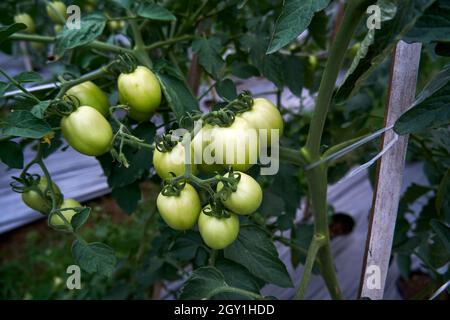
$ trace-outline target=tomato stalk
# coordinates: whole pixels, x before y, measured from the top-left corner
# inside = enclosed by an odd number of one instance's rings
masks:
[[[48,36],[37,35],[31,34],[15,33],[10,36],[9,39],[14,40],[22,40],[31,42],[48,43],[53,43],[56,41],[56,37]],[[86,47],[99,50],[112,52],[117,53],[126,53],[124,52],[132,53],[132,50],[127,48],[122,47],[104,42],[96,40],[86,45]]]
[[[326,65],[320,86],[316,103],[308,134],[306,145],[304,150],[308,155],[310,163],[319,161],[321,157],[320,150],[324,126],[338,75],[345,57],[346,51],[355,32],[365,12],[366,7],[375,1],[372,0],[354,0],[348,2],[342,22],[337,33],[333,44],[330,50],[330,55]],[[315,234],[314,239],[322,239],[312,242],[307,256],[306,267],[311,268],[316,257],[319,259],[321,272],[331,296],[334,299],[341,299],[342,297],[338,282],[331,252],[331,245],[328,227],[327,204],[327,166],[323,164],[305,172],[309,188],[310,198],[315,220]],[[302,299],[308,283],[310,272],[305,267],[305,272],[296,297]]]

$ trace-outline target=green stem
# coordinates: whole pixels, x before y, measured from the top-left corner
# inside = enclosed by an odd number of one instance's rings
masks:
[[[190,35],[185,35],[177,37],[176,37],[165,40],[158,41],[144,47],[146,51],[147,50],[151,50],[168,45],[179,42],[189,40],[194,38],[196,36]]]
[[[152,68],[152,62],[149,57],[146,51],[144,42],[138,25],[136,21],[134,20],[130,20],[129,23],[132,32],[134,43],[133,53],[139,61],[140,63],[149,68]],[[131,12],[127,13],[131,15]]]
[[[260,300],[264,298],[260,295],[256,293],[246,290],[238,288],[232,287],[220,287],[213,290],[211,290],[205,298],[209,299],[218,294],[223,293],[232,293],[241,295],[249,297],[258,300]]]
[[[29,92],[15,79],[9,76],[4,70],[0,68],[0,73],[6,78],[15,86],[22,91],[25,95],[34,100],[38,103],[41,101],[35,96]]]
[[[324,245],[326,240],[325,236],[321,235],[314,235],[313,239],[309,248],[307,256],[303,274],[299,288],[296,295],[296,299],[304,299],[305,294],[309,281],[314,264],[316,260],[316,257],[320,248]]]
[[[365,12],[366,7],[375,0],[350,0],[347,5],[343,19],[333,44],[330,50],[330,54],[325,69],[320,86],[314,112],[310,126],[307,141],[303,153],[307,155],[310,163],[320,160],[320,154],[321,140],[329,106],[331,101],[338,75],[345,57],[346,51],[353,36]],[[341,300],[342,296],[337,279],[331,252],[330,237],[329,237],[327,209],[327,167],[324,165],[320,165],[306,172],[310,197],[315,219],[315,235],[325,237],[325,242],[317,253],[318,258],[321,264],[321,273],[332,298]]]
[[[210,253],[209,266],[215,266],[216,258],[217,260],[218,250],[212,249]]]
[[[91,81],[101,77],[108,73],[110,67],[117,61],[113,61],[108,64],[92,72],[86,74],[78,78],[64,82],[62,84],[60,90],[57,95],[56,98],[62,98],[67,91],[68,90],[72,87],[87,81]]]
[[[56,37],[48,36],[37,35],[29,34],[17,33],[10,36],[9,39],[14,40],[21,40],[33,42],[48,43],[53,43],[56,41]],[[86,46],[90,48],[95,49],[117,53],[122,53],[127,52],[131,54],[132,50],[115,45],[99,41],[94,41],[86,45]]]

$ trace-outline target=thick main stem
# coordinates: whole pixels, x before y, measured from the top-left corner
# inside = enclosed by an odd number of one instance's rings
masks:
[[[337,79],[344,60],[346,51],[358,25],[362,18],[367,6],[374,2],[374,0],[350,0],[347,5],[343,19],[333,44],[330,50],[330,57],[327,62],[320,86],[313,117],[310,126],[306,145],[304,151],[307,155],[310,163],[320,160],[320,154],[321,140],[328,111]],[[324,237],[325,241],[318,251],[317,256],[320,262],[321,273],[332,298],[341,300],[342,296],[337,279],[331,251],[331,247],[328,227],[327,206],[327,166],[321,165],[307,171],[306,175],[309,187],[310,198],[315,220],[315,237]]]

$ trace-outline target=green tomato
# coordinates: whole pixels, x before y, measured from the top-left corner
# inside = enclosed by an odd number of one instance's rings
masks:
[[[279,138],[283,135],[284,128],[284,124],[283,119],[278,109],[272,102],[267,99],[263,98],[257,98],[253,100],[253,105],[251,109],[239,115],[239,116],[248,121],[247,122],[251,125],[261,134],[260,129],[267,129],[267,144],[270,145],[271,141],[271,129],[279,130]]]
[[[62,209],[74,208],[81,207],[81,204],[77,201],[73,199],[65,199],[62,203],[60,207]],[[57,214],[52,214],[51,218],[50,219],[50,224],[57,227],[64,226],[65,224],[62,218]],[[71,222],[72,218],[77,212],[74,210],[65,210],[60,212],[69,223]]]
[[[155,168],[157,174],[163,179],[172,178],[171,172],[178,176],[184,174],[185,170],[185,150],[184,146],[179,142],[171,151],[167,152],[161,152],[156,149],[153,154],[153,164]],[[191,170],[192,174],[197,174],[197,169],[194,163],[194,155],[191,149]]]
[[[110,104],[107,96],[97,85],[90,81],[87,81],[72,87],[68,90],[66,94],[76,97],[79,101],[81,106],[89,106],[95,109],[100,112],[103,116],[107,116],[109,111]]]
[[[129,105],[130,111],[129,115],[133,120],[141,121],[144,116],[148,116],[147,121],[161,103],[162,94],[160,85],[154,73],[144,66],[138,66],[132,73],[122,73],[118,79],[118,87],[120,103]]]
[[[18,23],[22,23],[26,25],[26,27],[27,27],[25,31],[28,33],[35,33],[36,31],[36,29],[35,24],[33,19],[29,14],[25,13],[21,14],[19,14],[14,17],[14,22]]]
[[[263,193],[261,188],[257,181],[250,176],[244,173],[240,172],[240,179],[237,185],[237,190],[231,193],[227,199],[222,202],[226,208],[230,210],[235,213],[243,215],[248,215],[256,211],[260,206],[262,201]],[[217,186],[217,191],[223,190],[223,183],[219,182]],[[229,175],[228,173],[223,176],[228,177]]]
[[[248,170],[251,166],[257,162],[258,154],[258,133],[247,121],[237,116],[235,120],[229,127],[224,127],[207,125],[200,130],[194,138],[192,142],[194,153],[195,164],[202,163],[201,167],[215,171],[215,166],[219,165],[223,168],[233,167],[234,170],[243,171]],[[213,167],[208,168],[211,164]]]
[[[64,24],[65,22],[66,16],[67,18],[66,6],[63,2],[59,1],[52,1],[54,2],[49,2],[46,7],[46,10],[48,15],[52,21],[56,24]]]
[[[223,249],[228,246],[237,238],[239,231],[239,220],[236,214],[230,213],[230,218],[219,218],[212,216],[207,215],[202,211],[199,216],[198,223],[199,231],[203,240],[210,248],[218,250]],[[206,208],[208,209],[209,205]]]
[[[121,20],[112,20],[108,22],[108,26],[111,31],[113,32],[124,28],[125,26],[125,21]]]
[[[54,30],[55,34],[61,32],[63,28],[63,26],[61,25],[54,25]]]
[[[160,193],[157,198],[157,207],[160,214],[164,221],[172,228],[176,230],[187,230],[193,227],[197,221],[201,210],[200,198],[196,190],[190,185],[187,183],[178,196],[166,196]]]
[[[51,211],[52,207],[52,201],[50,195],[50,191],[46,192],[48,184],[48,180],[44,177],[40,177],[39,183],[35,186],[37,190],[30,189],[23,192],[21,196],[24,203],[29,207],[43,214],[47,214]],[[54,183],[52,183],[54,193],[57,197],[57,201],[60,202],[62,199],[62,195],[60,190],[58,186]]]
[[[113,134],[111,126],[105,118],[95,109],[89,106],[80,106],[68,116],[64,116],[61,121],[61,129],[63,134],[69,145],[79,152],[89,156],[98,156],[103,154],[110,150]]]

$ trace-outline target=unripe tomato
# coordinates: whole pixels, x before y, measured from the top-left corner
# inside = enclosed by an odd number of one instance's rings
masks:
[[[149,120],[150,117],[160,104],[162,95],[161,88],[159,83],[154,73],[144,66],[138,66],[132,73],[122,73],[118,79],[118,83],[119,99],[122,104],[127,104],[130,108],[129,116],[134,119],[140,122],[145,115]]]
[[[237,185],[237,190],[231,193],[225,201],[221,200],[225,207],[235,213],[243,215],[248,215],[256,211],[259,207],[261,205],[263,193],[261,188],[257,181],[250,176],[244,173],[240,172],[240,179]],[[219,182],[217,186],[217,191],[220,191],[223,187],[223,183]],[[223,176],[228,177],[229,175],[228,173]]]
[[[125,27],[125,21],[121,20],[112,20],[108,22],[108,25],[109,29],[113,32],[121,29]]]
[[[25,30],[26,32],[31,33],[35,33],[36,31],[36,29],[35,24],[33,19],[29,14],[25,13],[21,14],[19,14],[14,17],[14,21],[17,23],[22,23],[26,25],[27,27]]]
[[[64,24],[65,22],[66,16],[67,18],[66,6],[63,2],[59,1],[52,1],[54,2],[49,2],[46,7],[46,10],[48,15],[52,21],[56,24]]]
[[[316,68],[318,63],[318,60],[316,56],[312,55],[311,54],[308,58],[309,66],[313,72]]]
[[[48,187],[48,182],[45,177],[41,177],[37,185],[36,184],[37,189],[36,191],[31,189],[26,191],[22,193],[21,197],[23,202],[29,207],[43,214],[47,214],[51,211],[52,207],[51,194],[49,190],[46,194],[47,185]],[[52,184],[53,190],[57,198],[57,200],[59,203],[62,199],[62,195],[60,190],[58,186],[53,182]]]
[[[81,204],[77,201],[73,199],[65,199],[62,203],[60,207],[61,209],[74,208],[81,207]],[[53,214],[50,219],[50,224],[57,227],[60,226],[64,226],[65,224],[62,218],[57,214]],[[76,210],[63,210],[65,211],[61,211],[61,213],[70,224],[72,217],[76,214]]]
[[[160,193],[157,198],[157,207],[160,214],[164,221],[172,228],[176,230],[187,230],[193,227],[197,221],[201,210],[200,198],[196,190],[190,185],[186,184],[178,196],[166,196]]]
[[[279,137],[281,137],[283,133],[284,129],[284,124],[283,119],[278,109],[272,102],[267,99],[263,98],[255,98],[251,110],[244,112],[238,116],[244,119],[257,130],[263,129],[267,129],[267,143],[269,147],[271,140],[271,129],[279,130]]]
[[[156,148],[153,154],[153,164],[158,175],[163,179],[167,179],[172,177],[171,172],[178,176],[184,174],[185,170],[185,149],[182,143],[178,143],[171,151],[167,152],[160,152]],[[197,169],[194,163],[194,155],[191,149],[190,159],[191,167],[191,171],[193,174],[197,174]]]
[[[110,150],[113,135],[112,128],[106,119],[95,109],[89,106],[80,106],[68,116],[64,116],[61,121],[61,126],[62,132],[69,145],[79,152],[86,155],[93,156],[99,156]]]
[[[63,28],[63,26],[61,25],[54,25],[54,30],[55,34],[61,32]]]
[[[258,154],[258,133],[247,121],[240,117],[236,117],[235,121],[228,127],[205,125],[197,134],[193,139],[192,144],[194,151],[194,158],[199,167],[205,170],[215,171],[216,167],[228,168],[230,166],[239,171],[247,171],[251,166],[257,162]]]
[[[92,81],[87,81],[72,87],[68,90],[66,94],[74,96],[78,99],[81,105],[85,106],[89,106],[95,109],[100,112],[103,116],[107,116],[109,109],[109,102],[108,98],[104,92],[96,85]]]
[[[207,215],[202,211],[199,216],[198,223],[199,231],[203,240],[207,246],[213,249],[222,249],[228,246],[237,238],[239,231],[239,220],[236,214],[230,213],[230,218],[219,218],[212,216]],[[208,205],[206,208],[210,207]]]

